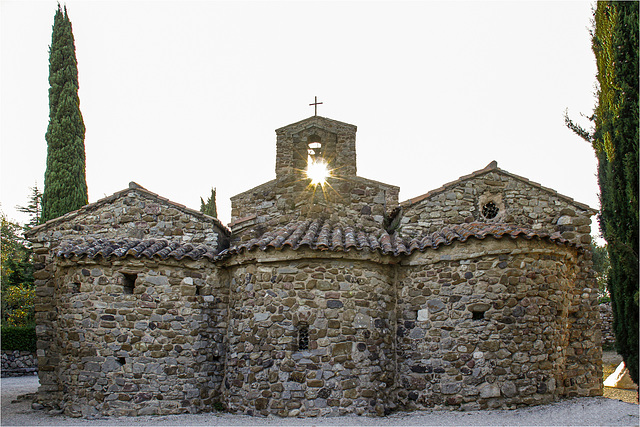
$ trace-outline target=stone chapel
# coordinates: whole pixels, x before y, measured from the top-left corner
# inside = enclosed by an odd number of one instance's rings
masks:
[[[443,408],[470,410],[544,404],[566,397],[602,395],[599,313],[590,246],[591,207],[498,167],[496,162],[418,197],[400,203],[398,187],[357,176],[356,163],[356,126],[316,115],[276,130],[276,174],[273,180],[232,197],[232,220],[228,227],[213,218],[166,199],[134,183],[121,191],[35,228],[28,234],[37,256],[36,309],[40,386],[37,399],[46,406],[62,408],[70,416],[172,414],[220,410],[243,414],[311,417],[348,414],[385,415],[392,411]],[[309,178],[306,171],[312,165],[325,165],[330,172],[325,181]]]

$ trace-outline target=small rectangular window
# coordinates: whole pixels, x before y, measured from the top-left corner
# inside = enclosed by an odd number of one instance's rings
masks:
[[[491,307],[491,305],[487,303],[474,303],[469,306],[468,309],[472,314],[472,320],[485,320],[485,314]]]
[[[123,293],[126,294],[133,294],[133,292],[137,278],[137,274],[131,273],[122,273],[123,277]]]
[[[472,311],[472,320],[483,320],[484,318],[485,312],[483,311]]]

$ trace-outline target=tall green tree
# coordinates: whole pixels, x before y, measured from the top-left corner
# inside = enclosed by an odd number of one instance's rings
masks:
[[[0,210],[0,323],[4,326],[25,326],[31,324],[34,319],[34,303],[35,291],[33,273],[32,251],[28,242],[23,237],[23,227],[19,224],[8,219],[4,213]]]
[[[31,188],[31,194],[28,206],[16,206],[16,209],[21,212],[29,214],[30,218],[28,223],[24,225],[25,232],[39,225],[42,215],[42,194],[39,189],[37,183]]]
[[[200,212],[201,212],[212,217],[217,218],[216,192],[216,188],[212,188],[211,193],[206,203],[201,197],[201,203]]]
[[[74,40],[71,23],[68,17],[66,7],[62,10],[59,4],[54,20],[49,60],[49,101],[50,113],[46,139],[48,147],[42,206],[42,222],[55,218],[77,209],[87,204],[88,198],[85,171],[85,127],[79,106],[78,87],[78,74]]]
[[[598,160],[598,176],[601,206],[599,221],[602,234],[607,242],[610,264],[608,287],[611,295],[617,351],[622,356],[634,382],[638,384],[638,323],[639,319],[638,266],[638,249],[639,229],[638,214],[639,110],[638,28],[639,24],[638,2],[612,1],[599,1],[594,12],[594,28],[592,32],[592,47],[597,63],[598,98],[592,119],[595,128],[591,131],[585,131],[565,116],[569,128],[592,143]]]
[[[9,220],[4,213],[0,211],[0,280],[3,291],[8,286],[33,285],[33,268],[31,260],[32,252],[27,242],[22,235],[22,228],[19,224]]]

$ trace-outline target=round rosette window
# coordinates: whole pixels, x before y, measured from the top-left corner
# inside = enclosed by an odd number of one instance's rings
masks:
[[[491,219],[495,218],[498,214],[499,213],[499,209],[497,205],[493,202],[487,202],[482,208],[482,215],[487,219]]]

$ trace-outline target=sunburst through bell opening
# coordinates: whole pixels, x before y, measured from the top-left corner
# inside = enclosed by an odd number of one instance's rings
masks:
[[[321,160],[316,161],[309,161],[306,172],[308,178],[312,180],[310,184],[315,186],[319,185],[324,186],[326,183],[328,178],[331,174],[329,169],[327,163]]]

